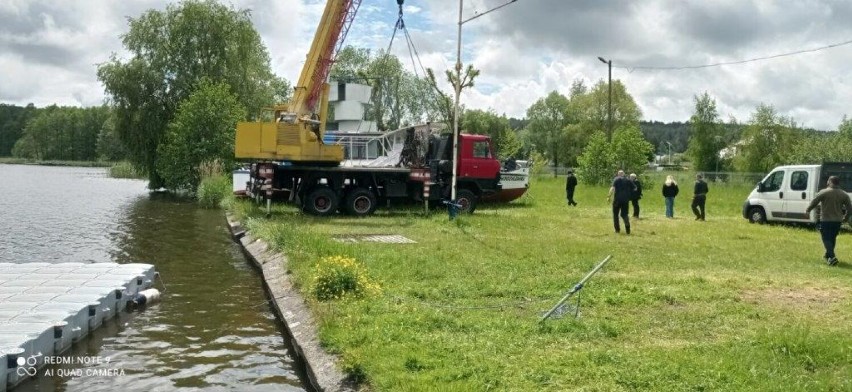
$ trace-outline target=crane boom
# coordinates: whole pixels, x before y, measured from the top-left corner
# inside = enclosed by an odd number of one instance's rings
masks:
[[[326,81],[335,57],[341,47],[362,0],[328,0],[321,18],[292,99],[287,103],[273,107],[275,122],[245,122],[237,124],[235,143],[235,158],[291,161],[296,163],[339,164],[343,159],[343,150],[341,146],[324,144],[322,140],[325,130],[328,105],[328,85]]]
[[[330,0],[326,5],[305,64],[296,87],[296,92],[289,109],[292,113],[307,114],[313,113],[316,109],[317,101],[320,97],[323,85],[326,81],[335,57],[343,43],[362,0]]]

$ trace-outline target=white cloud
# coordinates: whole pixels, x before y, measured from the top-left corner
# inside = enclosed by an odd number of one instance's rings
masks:
[[[852,60],[852,45],[753,63],[687,70],[651,70],[629,69],[637,65],[682,66],[734,61],[817,47],[852,39],[852,2],[731,0],[708,2],[686,2],[667,0],[636,2],[605,0],[590,2],[567,2],[563,0],[524,0],[467,23],[463,26],[463,60],[483,71],[474,90],[465,93],[461,101],[470,108],[490,109],[513,116],[523,116],[528,106],[554,89],[565,93],[576,78],[590,85],[607,77],[607,68],[597,60],[597,55],[613,59],[613,77],[623,82],[640,107],[646,120],[687,121],[693,110],[693,97],[706,91],[716,99],[721,117],[735,116],[739,121],[746,121],[759,103],[773,105],[782,115],[791,116],[802,125],[834,130],[852,101],[852,82],[846,69]],[[4,0],[0,5],[0,103],[90,105],[101,103],[104,90],[95,77],[96,64],[107,60],[111,52],[124,53],[119,36],[127,30],[126,16],[137,16],[149,8],[165,9],[166,0],[138,0],[130,2],[103,0],[61,2]],[[314,0],[230,0],[235,7],[253,9],[252,18],[270,54],[273,71],[294,82],[298,78],[325,2]],[[453,66],[456,55],[458,2],[449,0],[409,1],[404,5],[405,19],[424,66],[440,72]],[[386,49],[398,9],[394,1],[364,0],[346,43],[377,49]],[[462,17],[469,18],[505,2],[501,0],[465,0]],[[398,36],[393,49],[407,67],[411,67],[405,42]]]

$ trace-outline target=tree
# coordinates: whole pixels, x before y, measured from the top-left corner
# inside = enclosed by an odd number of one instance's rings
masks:
[[[438,114],[442,120],[447,124],[453,124],[454,120],[455,104],[455,92],[457,88],[460,93],[466,88],[474,87],[474,82],[480,71],[469,64],[461,74],[461,81],[459,82],[455,72],[448,70],[445,71],[446,78],[450,85],[454,90],[452,96],[446,94],[438,88],[437,81],[432,69],[426,68],[427,78],[433,90],[438,95],[434,96]],[[460,104],[459,109],[460,112],[465,111]],[[461,120],[462,113],[459,113],[459,120]]]
[[[36,115],[39,110],[35,108],[33,104],[29,103],[26,107],[21,107],[13,105],[0,104],[0,156],[7,156],[12,155],[12,150],[18,140],[22,137],[24,129],[28,121]]]
[[[579,180],[589,184],[602,185],[608,184],[614,176],[616,164],[616,158],[613,152],[605,134],[603,131],[596,131],[590,136],[589,141],[582,153],[578,158],[578,168],[577,173]]]
[[[202,78],[227,84],[242,106],[251,114],[260,113],[260,108],[273,104],[273,97],[281,86],[270,71],[268,54],[252,24],[248,10],[238,10],[221,5],[212,0],[188,0],[177,4],[168,5],[165,11],[149,10],[137,18],[129,18],[129,31],[121,37],[124,47],[133,57],[123,62],[114,54],[109,61],[98,66],[98,78],[103,84],[116,113],[116,131],[128,150],[130,160],[149,174],[149,188],[159,188],[165,184],[156,171],[159,159],[157,152],[166,130],[181,102],[193,93]]]
[[[103,124],[98,134],[96,150],[98,158],[99,160],[116,161],[126,159],[127,155],[127,151],[119,137],[115,128],[115,120],[114,116],[110,116]]]
[[[715,99],[711,98],[706,91],[703,95],[694,97],[695,107],[695,111],[690,120],[690,125],[691,131],[687,153],[691,158],[694,168],[699,171],[714,171],[719,165],[720,160],[719,151],[724,147],[725,143],[716,106]]]
[[[624,126],[616,130],[613,136],[611,146],[612,154],[615,158],[615,162],[618,168],[638,174],[643,173],[649,160],[649,155],[653,158],[653,145],[646,140],[637,125],[631,126]]]
[[[536,150],[542,153],[546,159],[554,163],[554,176],[556,176],[556,167],[565,157],[565,148],[567,144],[566,128],[571,122],[569,115],[569,99],[553,90],[549,95],[537,101],[527,109],[527,118],[529,122],[526,128],[530,142],[534,145]]]
[[[379,52],[376,56],[372,56],[369,50],[347,46],[339,52],[331,71],[330,79],[345,82],[363,83],[372,87],[370,102],[365,119],[375,121],[379,130],[394,130],[410,124],[421,122],[436,115],[437,109],[435,95],[428,80],[406,70],[396,56]]]
[[[792,150],[792,147],[796,145],[798,139],[792,130],[796,128],[794,120],[779,115],[771,105],[760,104],[752,115],[737,149],[737,153],[734,159],[734,165],[737,170],[747,172],[767,172],[785,160],[784,154]]]
[[[187,191],[194,192],[202,179],[198,169],[202,163],[217,160],[226,168],[231,168],[234,160],[234,140],[236,123],[245,117],[245,110],[235,95],[230,92],[227,84],[203,80],[193,94],[181,104],[174,120],[169,124],[165,138],[158,148],[158,153],[161,158],[157,162],[157,170],[164,182],[166,188],[175,191]]]
[[[497,149],[497,155],[502,158],[517,157],[522,147],[522,142],[515,131],[511,128],[508,117],[498,115],[492,110],[485,111],[476,109],[465,111],[462,117],[460,128],[469,133],[486,135],[490,136]]]
[[[588,94],[578,95],[572,99],[572,111],[576,113],[579,121],[579,131],[588,134],[597,130],[608,130],[608,117],[609,87],[606,81],[600,80]],[[612,80],[612,112],[613,130],[626,126],[636,125],[642,117],[641,111],[620,80]]]
[[[12,152],[14,156],[42,160],[97,160],[96,147],[97,136],[104,121],[110,115],[107,107],[78,108],[74,107],[60,107],[52,105],[38,112],[27,124],[21,137],[17,140]]]

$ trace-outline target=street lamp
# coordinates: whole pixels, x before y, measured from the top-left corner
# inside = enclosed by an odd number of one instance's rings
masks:
[[[603,63],[608,65],[608,114],[608,141],[612,142],[611,141],[613,131],[612,128],[612,65],[612,60],[607,60],[599,56],[598,59]]]
[[[454,110],[453,118],[453,157],[451,189],[451,199],[452,203],[456,203],[457,185],[458,148],[459,126],[459,106],[461,87],[461,70],[462,66],[460,56],[461,58],[462,26],[463,24],[489,13],[497,10],[517,1],[518,0],[511,0],[501,5],[475,15],[465,20],[462,20],[463,0],[459,0],[459,7],[458,35],[457,44],[457,60],[455,66],[456,73]]]
[[[669,141],[665,141],[665,142],[668,146],[669,154],[669,165],[672,165],[672,145]]]

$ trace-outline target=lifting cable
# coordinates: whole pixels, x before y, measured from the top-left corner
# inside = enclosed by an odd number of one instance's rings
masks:
[[[398,6],[399,4],[398,18],[394,26],[390,41],[386,51],[384,55],[389,56],[397,31],[402,31],[406,40],[406,44],[408,48],[410,58],[412,63],[412,67],[417,78],[420,78],[419,73],[421,72],[426,75],[425,69],[423,66],[418,52],[404,21],[403,4],[403,0],[397,0]],[[419,72],[417,67],[418,63],[420,67],[420,72]],[[416,57],[417,63],[414,62]]]

